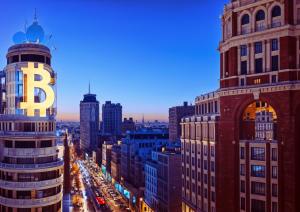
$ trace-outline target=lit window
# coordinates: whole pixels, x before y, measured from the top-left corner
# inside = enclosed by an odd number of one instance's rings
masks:
[[[265,149],[260,147],[252,147],[251,150],[251,160],[255,160],[264,161],[265,159]]]
[[[251,165],[251,176],[256,177],[265,177],[265,166],[259,165]]]

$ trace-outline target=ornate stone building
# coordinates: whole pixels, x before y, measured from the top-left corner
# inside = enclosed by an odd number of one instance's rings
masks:
[[[220,43],[220,88],[216,92],[201,96],[196,98],[196,115],[182,120],[182,149],[183,211],[243,211],[260,212],[269,211],[273,212],[300,211],[300,179],[299,165],[300,159],[300,112],[300,38],[300,0],[236,0],[225,5],[222,21],[223,25],[223,38]]]

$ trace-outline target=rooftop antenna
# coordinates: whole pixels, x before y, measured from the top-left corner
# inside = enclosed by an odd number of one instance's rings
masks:
[[[90,93],[90,83],[89,81],[88,93],[89,95]]]

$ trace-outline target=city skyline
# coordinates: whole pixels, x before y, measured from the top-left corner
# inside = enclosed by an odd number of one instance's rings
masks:
[[[148,1],[140,2],[134,1],[122,2],[116,1],[104,2],[75,0],[77,1],[56,1],[43,3],[35,1],[29,1],[12,6],[11,2],[3,1],[7,9],[0,14],[0,24],[4,28],[0,42],[0,66],[5,67],[5,55],[7,48],[13,44],[12,37],[15,32],[23,30],[26,20],[28,25],[32,23],[35,7],[39,22],[52,37],[51,47],[55,46],[56,50],[53,51],[53,66],[58,74],[58,90],[65,92],[58,92],[58,120],[79,120],[79,102],[83,94],[87,93],[89,81],[91,85],[91,92],[97,94],[101,105],[108,100],[121,103],[124,108],[124,117],[132,116],[136,120],[141,120],[143,116],[148,120],[167,120],[169,107],[176,105],[181,105],[183,101],[194,102],[194,97],[198,94],[214,89],[218,86],[217,73],[219,62],[217,48],[221,35],[219,28],[209,26],[220,25],[218,17],[222,13],[223,4],[206,2],[200,4],[195,1],[184,2],[179,0],[170,4],[170,1]],[[9,22],[5,21],[9,14],[22,14],[11,18]],[[182,93],[181,86],[187,86],[186,92]],[[207,15],[214,17],[203,21]],[[211,74],[203,74],[209,69]],[[196,79],[191,81],[190,76]],[[202,8],[207,8],[201,12]]]

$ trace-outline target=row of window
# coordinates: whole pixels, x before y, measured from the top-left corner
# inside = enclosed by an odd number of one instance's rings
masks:
[[[60,211],[61,207],[61,201],[57,203],[49,206],[45,206],[41,208],[17,208],[16,211],[13,211],[13,209],[12,207],[8,207],[3,205],[0,205],[0,211],[2,212],[47,212]]]
[[[198,185],[197,187],[196,186],[193,182],[191,188],[192,192],[195,193],[198,193],[196,194],[200,196],[204,195],[202,196],[207,199],[208,197],[208,189],[206,188],[204,188],[202,192],[201,186]],[[216,198],[215,193],[214,191],[211,191],[211,201],[214,202],[215,202]],[[187,180],[186,184],[186,188],[187,190],[191,189],[189,188],[189,183]],[[184,182],[183,180],[183,184],[184,186]],[[197,192],[196,191],[196,187],[197,189]],[[203,194],[202,193],[203,191]]]
[[[264,165],[251,165],[251,171],[250,169],[251,175],[252,177],[256,177],[265,178],[266,176],[266,169]],[[276,179],[278,176],[278,167],[276,166],[272,166],[271,169],[271,177]],[[245,176],[246,175],[246,171],[245,164],[240,164],[240,174],[241,176]]]
[[[49,65],[51,65],[51,59],[49,57],[41,55],[29,54],[22,54],[21,56],[17,55],[11,56],[7,58],[7,64],[9,64],[19,62],[34,62],[45,63]]]
[[[218,101],[210,101],[212,102],[202,103],[198,105],[196,105],[196,110],[197,114],[201,115],[206,114],[218,113],[219,112],[218,107],[219,107],[218,105]]]
[[[255,42],[254,45],[254,53],[257,54],[263,53],[263,42],[259,41],[261,42]],[[278,39],[271,39],[271,51],[278,51],[279,49],[279,44]],[[248,46],[246,45],[241,45],[240,48],[240,56],[243,57],[248,55]]]
[[[18,173],[12,172],[0,171],[0,179],[7,181],[27,182],[42,181],[46,180],[57,179],[59,176],[60,178],[60,171],[58,170],[55,170],[51,171],[42,172],[34,173]]]
[[[266,155],[265,149],[264,147],[251,147],[251,160],[265,161],[265,153]],[[278,155],[277,148],[271,148],[271,160],[273,161],[277,161],[278,159]],[[240,159],[245,159],[245,147],[240,147]]]
[[[253,199],[251,199],[251,211],[254,212],[266,212],[266,205],[265,201]],[[240,202],[240,207],[242,210],[246,210],[246,201],[244,197],[241,197]],[[278,206],[277,202],[272,202],[271,207],[271,212],[278,212]]]
[[[40,157],[34,158],[20,158],[8,157],[4,157],[3,163],[14,164],[40,164],[53,162],[57,161],[58,157],[57,155],[55,156]]]
[[[43,148],[52,147],[54,142],[54,146],[55,145],[55,141],[50,140],[32,141],[24,141],[26,140],[19,141],[5,140],[4,142],[4,146],[7,148]]]
[[[55,123],[53,122],[0,122],[0,130],[3,131],[11,131],[30,132],[39,132],[50,131],[54,131],[55,129]]]

